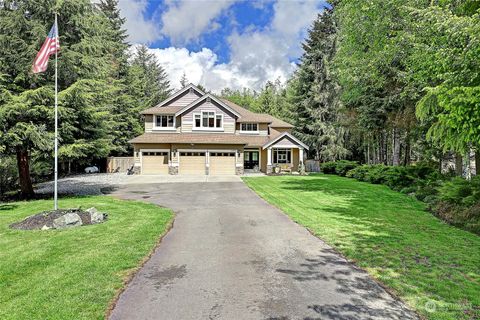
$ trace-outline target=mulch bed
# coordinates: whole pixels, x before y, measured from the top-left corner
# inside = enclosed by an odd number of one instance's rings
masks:
[[[54,220],[68,213],[75,213],[79,215],[82,221],[82,225],[88,225],[92,224],[91,221],[90,214],[87,212],[80,209],[61,209],[57,210],[45,211],[28,217],[22,221],[11,224],[10,227],[14,229],[27,230],[33,230],[40,229],[45,226],[52,228]]]

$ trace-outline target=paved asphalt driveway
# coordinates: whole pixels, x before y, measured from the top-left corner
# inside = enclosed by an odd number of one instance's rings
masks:
[[[415,315],[400,302],[389,295],[365,273],[347,262],[323,242],[310,234],[307,230],[291,221],[287,216],[265,202],[239,180],[233,178],[232,182],[160,183],[122,185],[114,194],[120,198],[137,199],[172,208],[177,213],[173,228],[163,240],[152,257],[136,275],[121,296],[110,319],[233,319],[416,319]]]

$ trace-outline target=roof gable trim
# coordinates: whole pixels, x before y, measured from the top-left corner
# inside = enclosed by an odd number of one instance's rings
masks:
[[[160,107],[163,106],[168,103],[180,96],[191,89],[199,94],[204,97],[205,93],[197,87],[191,83],[190,84],[183,88],[179,90],[168,98],[162,101],[160,104],[156,105],[156,107]]]
[[[292,140],[296,143],[301,146],[305,149],[307,150],[309,149],[307,145],[306,145],[298,139],[291,134],[287,132],[284,132],[284,133],[280,135],[274,139],[269,142],[268,142],[261,148],[264,149],[265,149],[273,145],[277,142],[286,137]]]
[[[175,113],[175,117],[181,115],[204,100],[208,98],[215,102],[236,116],[240,118],[242,116],[232,108],[219,99],[209,93],[208,93],[199,98],[180,110]]]

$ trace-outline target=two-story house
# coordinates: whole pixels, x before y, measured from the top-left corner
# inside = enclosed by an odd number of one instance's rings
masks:
[[[291,134],[292,125],[267,114],[254,113],[227,100],[218,98],[211,94],[207,94],[195,86],[191,84],[172,95],[158,105],[141,112],[145,117],[145,133],[131,140],[134,147],[135,173],[148,174],[225,175],[243,174],[245,170],[258,170],[265,173],[271,173],[274,167],[279,166],[297,171],[304,158],[304,150],[309,148]]]

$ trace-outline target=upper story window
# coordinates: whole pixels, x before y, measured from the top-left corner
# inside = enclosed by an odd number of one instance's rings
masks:
[[[241,123],[241,128],[240,126],[241,131],[250,132],[258,132],[258,124],[256,123]]]
[[[158,128],[173,128],[174,126],[174,116],[172,115],[156,115],[155,118],[155,126]]]
[[[215,128],[219,129],[223,128],[223,115],[221,114],[217,114],[213,111],[202,111],[204,112],[194,114],[194,128],[215,129]]]

